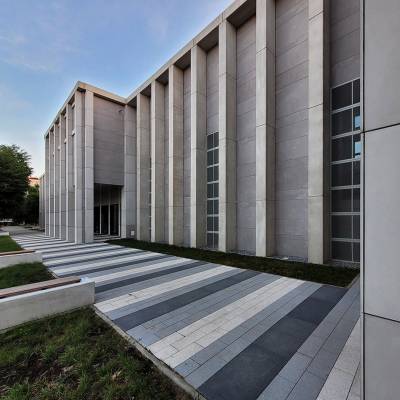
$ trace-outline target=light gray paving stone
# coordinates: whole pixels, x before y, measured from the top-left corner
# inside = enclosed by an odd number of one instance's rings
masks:
[[[313,359],[300,353],[296,353],[279,373],[279,376],[285,379],[294,383],[298,383],[297,382],[303,374]]]
[[[278,375],[273,381],[261,394],[256,400],[285,400],[290,393],[294,386],[293,383]]]
[[[317,398],[324,383],[324,379],[323,379],[308,372],[306,372],[301,378],[297,385],[293,389],[287,398],[287,400],[314,400]]]

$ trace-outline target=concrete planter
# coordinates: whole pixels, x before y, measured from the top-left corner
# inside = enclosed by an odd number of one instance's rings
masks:
[[[32,251],[23,250],[21,251],[2,253],[0,253],[0,269],[19,264],[24,263],[29,263],[42,262],[42,255],[40,252],[36,252]]]
[[[18,295],[11,297],[0,299],[0,330],[6,329],[26,322],[68,311],[93,304],[95,297],[95,283],[88,279],[82,279],[81,282],[39,291]]]
[[[0,237],[6,236],[10,236],[9,233],[9,232],[0,231]]]

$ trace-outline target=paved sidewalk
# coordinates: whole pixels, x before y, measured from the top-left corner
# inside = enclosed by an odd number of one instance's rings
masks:
[[[359,285],[355,285],[349,290],[262,273],[103,243],[78,245],[37,234],[26,234],[14,238],[24,248],[42,251],[45,265],[60,277],[75,275],[89,277],[96,282],[96,308],[170,367],[206,398],[212,400],[318,400],[359,400],[360,335],[359,330]]]

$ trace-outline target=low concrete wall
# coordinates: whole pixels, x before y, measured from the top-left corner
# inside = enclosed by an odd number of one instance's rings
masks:
[[[0,299],[0,330],[6,329],[23,323],[86,306],[93,304],[95,297],[95,282],[88,279],[83,278],[81,282],[73,284],[45,290],[19,295],[3,299]]]
[[[42,254],[39,252],[23,252],[19,253],[2,255],[0,254],[0,269],[4,268],[18,264],[25,263],[29,263],[42,262]]]
[[[0,237],[5,236],[10,236],[9,232],[1,231],[0,232]]]

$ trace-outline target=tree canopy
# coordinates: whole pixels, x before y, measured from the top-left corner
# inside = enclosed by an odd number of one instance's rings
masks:
[[[29,166],[30,156],[23,150],[15,145],[10,146],[4,145],[0,145],[0,219],[13,218],[17,214],[19,209],[23,206],[29,186],[29,177],[32,172],[30,165]]]

